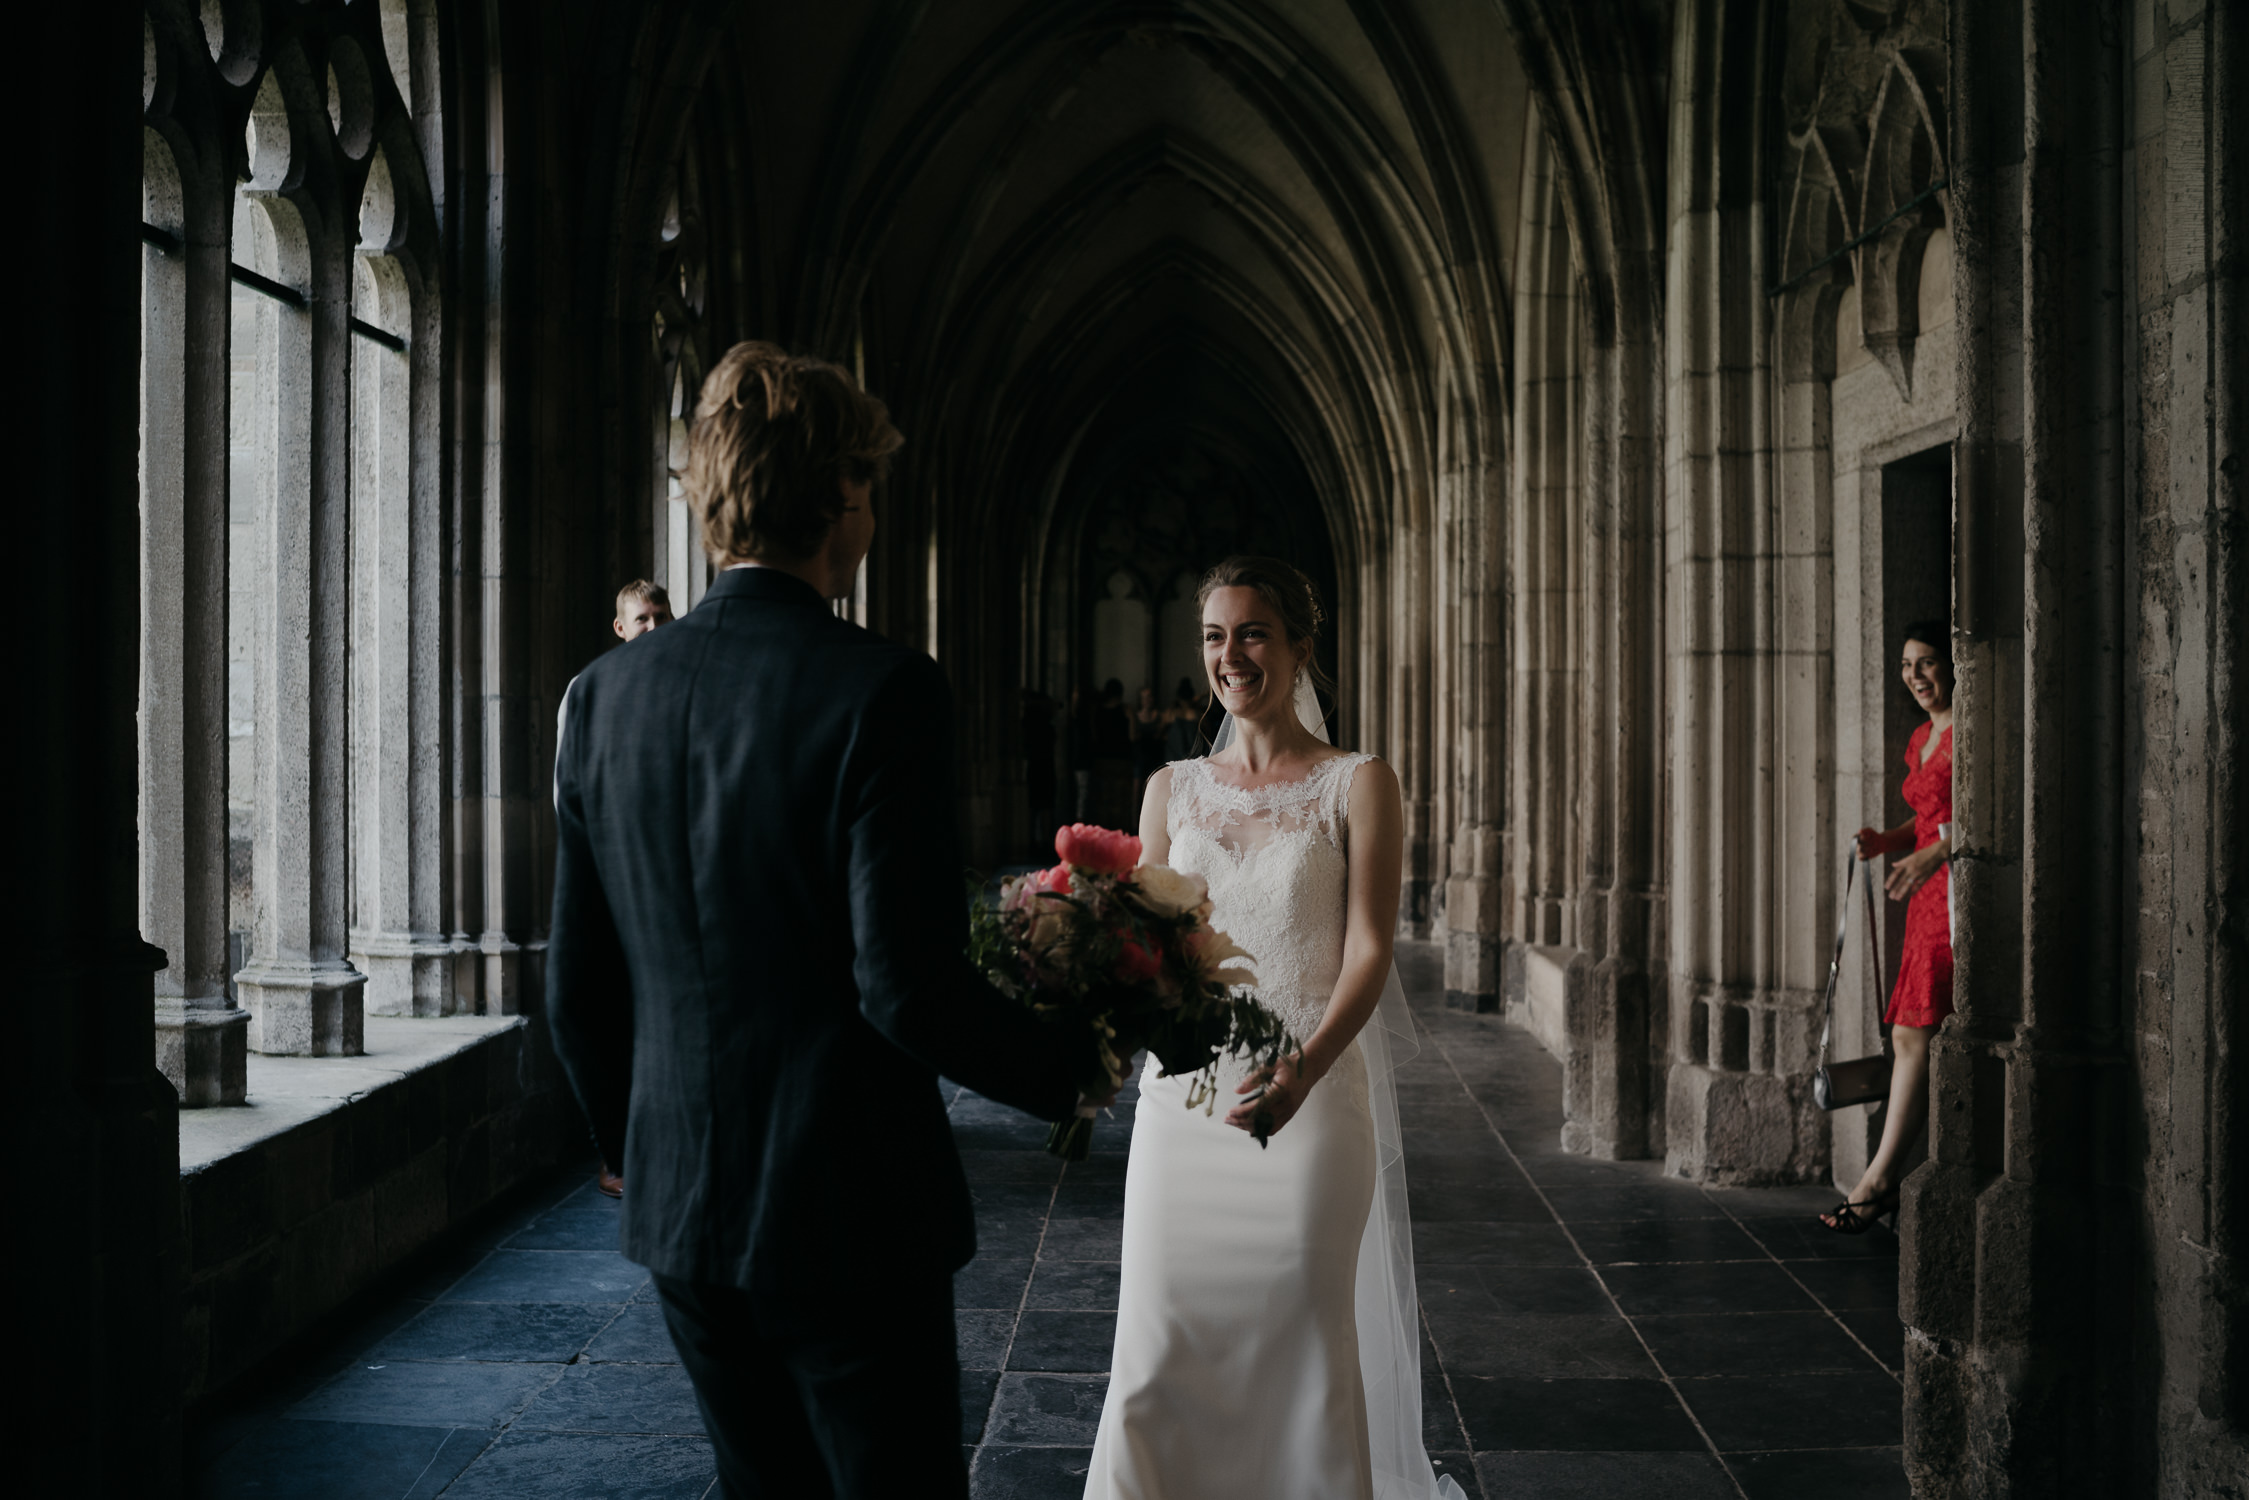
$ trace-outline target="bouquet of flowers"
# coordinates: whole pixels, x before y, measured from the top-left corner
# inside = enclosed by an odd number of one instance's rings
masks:
[[[1221,1055],[1245,1056],[1269,1065],[1295,1046],[1278,1019],[1254,1002],[1244,988],[1254,983],[1248,954],[1211,924],[1207,884],[1197,876],[1158,866],[1139,867],[1140,839],[1115,831],[1079,823],[1057,833],[1057,866],[1004,882],[997,903],[979,903],[972,914],[970,958],[996,987],[1046,1017],[1088,1025],[1097,1037],[1108,1090],[1121,1085],[1132,1053],[1144,1046],[1162,1065],[1166,1076],[1192,1074],[1188,1105],[1210,1111],[1217,1091],[1216,1066]],[[1095,1109],[1082,1103],[1075,1117],[1052,1128],[1048,1150],[1073,1162],[1086,1158]],[[1260,1113],[1252,1131],[1263,1147],[1270,1124]]]

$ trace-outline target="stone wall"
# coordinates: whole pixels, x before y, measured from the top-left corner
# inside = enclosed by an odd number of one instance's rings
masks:
[[[179,1200],[181,1397],[191,1407],[208,1400],[463,1222],[523,1175],[584,1146],[581,1128],[541,1034],[522,1018],[369,1019],[364,1059],[251,1058],[251,1109],[197,1112],[183,1128]]]

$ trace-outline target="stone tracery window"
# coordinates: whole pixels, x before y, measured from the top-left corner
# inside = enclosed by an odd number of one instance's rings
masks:
[[[419,152],[413,93],[436,97],[409,52],[428,22],[402,3],[314,9],[231,2],[147,7],[144,184],[142,929],[175,960],[159,990],[158,1059],[189,1105],[243,1102],[243,1049],[328,1055],[360,1051],[364,1007],[426,1014],[445,1009],[434,893],[442,871],[435,778],[439,494],[436,443],[436,205]]]
[[[655,254],[651,350],[658,400],[654,426],[654,518],[656,580],[671,592],[675,612],[693,608],[708,587],[711,573],[679,476],[686,461],[687,433],[701,385],[714,356],[706,314],[708,284],[707,239],[703,217],[699,157],[691,140],[675,168]]]

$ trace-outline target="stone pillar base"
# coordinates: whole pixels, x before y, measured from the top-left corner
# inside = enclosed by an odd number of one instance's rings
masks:
[[[154,1063],[178,1092],[180,1105],[187,1108],[242,1105],[246,1099],[246,1061],[249,1014],[244,1010],[226,1006],[198,1006],[174,999],[159,999],[155,1008]]]
[[[1499,1009],[1502,991],[1501,964],[1506,940],[1495,934],[1447,930],[1445,934],[1445,1003],[1448,1008],[1491,1014]]]
[[[1809,1078],[1788,1078],[1673,1061],[1667,1083],[1667,1127],[1666,1174],[1700,1182],[1734,1186],[1826,1181],[1828,1174],[1824,1116],[1809,1099]]]
[[[403,934],[354,934],[349,961],[366,976],[365,1013],[370,1015],[434,1017],[461,1013],[468,1008],[459,1003],[451,972],[452,945],[438,939],[414,939]]]
[[[523,1012],[525,997],[522,984],[522,949],[500,933],[486,933],[480,943],[482,978],[483,1015],[515,1015]]]
[[[266,1055],[363,1056],[365,978],[347,964],[313,965],[270,965],[254,963],[236,976],[237,992],[249,1014],[248,1047]]]

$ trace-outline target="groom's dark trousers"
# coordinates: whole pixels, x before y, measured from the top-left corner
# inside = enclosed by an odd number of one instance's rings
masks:
[[[725,570],[693,612],[594,661],[567,694],[556,753],[557,868],[546,1003],[556,1049],[605,1159],[625,1176],[620,1249],[652,1270],[679,1355],[693,1380],[728,1497],[965,1496],[950,1276],[974,1251],[971,1204],[938,1086],[939,1073],[1046,1120],[1066,1116],[1093,1058],[1092,1040],[1044,1025],[985,985],[964,958],[965,898],[955,825],[950,694],[934,661],[839,619],[809,585],[773,569]]]

